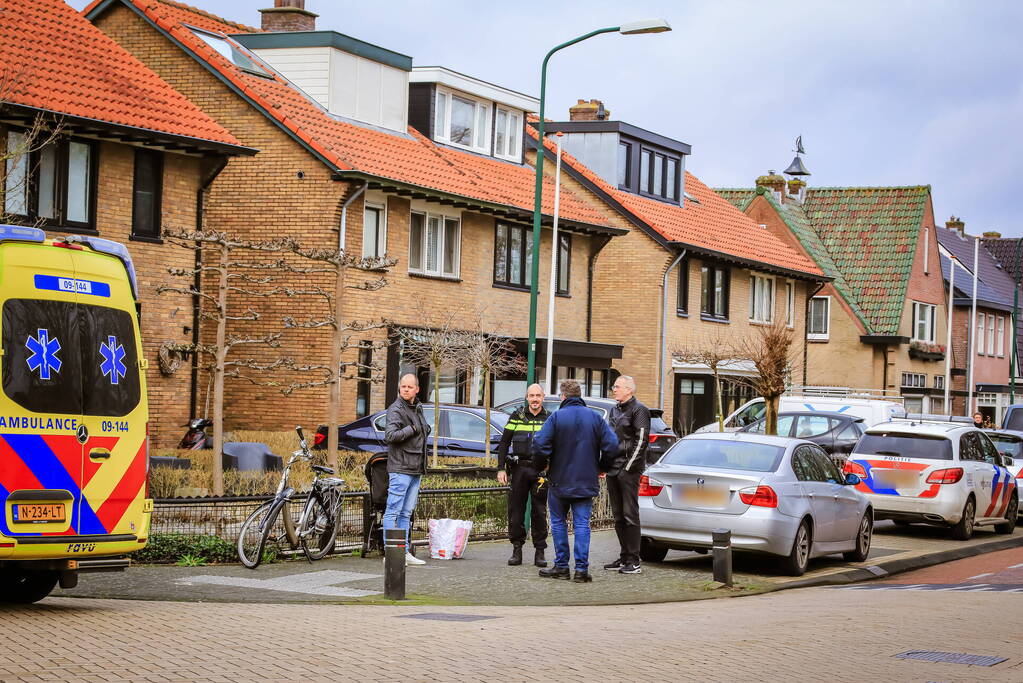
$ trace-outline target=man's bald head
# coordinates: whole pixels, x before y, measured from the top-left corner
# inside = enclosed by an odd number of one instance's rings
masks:
[[[399,382],[399,394],[402,399],[410,402],[414,400],[420,389],[418,378],[415,374],[410,373],[402,376]]]
[[[527,386],[526,397],[527,404],[532,414],[538,414],[542,406],[544,395],[544,388],[539,384],[535,383]]]

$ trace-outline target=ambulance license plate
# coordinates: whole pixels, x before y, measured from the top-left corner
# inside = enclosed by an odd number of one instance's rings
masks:
[[[17,504],[13,506],[13,521],[23,523],[33,523],[62,522],[66,521],[66,515],[65,504],[60,503],[56,504]]]

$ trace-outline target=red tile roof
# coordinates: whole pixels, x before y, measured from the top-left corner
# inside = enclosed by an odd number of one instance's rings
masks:
[[[186,24],[225,34],[239,34],[239,26],[182,4],[168,0],[120,0],[142,11],[149,19],[214,68],[226,81],[239,90],[267,115],[303,142],[326,162],[341,172],[349,171],[492,204],[532,211],[535,177],[533,168],[436,145],[411,127],[406,134],[385,132],[333,117],[314,101],[279,77],[265,78],[242,71],[182,24]],[[612,227],[605,215],[579,195],[562,187],[560,214],[564,220],[596,226]],[[548,214],[553,213],[553,180],[548,177],[545,181],[543,209]]]
[[[687,199],[682,206],[637,195],[612,186],[570,154],[562,152],[563,162],[578,172],[621,205],[625,210],[651,228],[668,241],[682,243],[698,251],[709,253],[718,253],[747,261],[762,263],[786,270],[821,276],[823,272],[815,262],[758,224],[687,171],[684,175],[684,192],[698,201]],[[555,151],[554,143],[549,137],[544,143],[551,152]],[[534,140],[538,137],[536,130],[530,126],[526,130]]]
[[[8,80],[1,97],[9,103],[112,124],[231,145],[240,145],[238,140],[125,50],[61,0],[5,0],[0,7],[0,61]]]

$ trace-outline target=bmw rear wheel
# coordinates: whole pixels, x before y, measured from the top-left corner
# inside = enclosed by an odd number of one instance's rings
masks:
[[[1006,513],[1005,521],[995,526],[996,532],[1002,534],[1011,534],[1016,527],[1018,514],[1018,498],[1014,494],[1009,503]]]
[[[963,541],[968,540],[972,537],[974,530],[975,516],[976,508],[974,499],[971,495],[966,502],[960,520],[952,528],[952,535],[953,539]]]
[[[855,562],[862,562],[866,560],[869,554],[872,539],[873,519],[871,511],[867,510],[862,518],[857,533],[855,550],[843,553],[843,558],[848,561]]]
[[[644,562],[660,562],[664,560],[668,551],[668,548],[655,542],[648,537],[642,537],[639,551],[640,559]]]
[[[786,573],[793,576],[800,576],[804,574],[808,566],[812,544],[812,536],[809,521],[805,519],[799,524],[790,553],[784,560],[783,567]]]

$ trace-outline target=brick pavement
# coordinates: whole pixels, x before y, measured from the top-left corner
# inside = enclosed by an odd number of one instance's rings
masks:
[[[1023,595],[852,591],[813,588],[726,600],[623,606],[573,607],[396,607],[316,604],[187,603],[48,598],[37,606],[0,610],[0,681],[76,680],[81,681],[249,681],[256,680],[477,681],[622,680],[729,681],[755,680],[820,681],[1020,681],[1023,672]],[[1007,661],[990,668],[896,659],[892,656],[914,648],[1007,657]],[[398,618],[426,612],[497,617],[487,620],[464,622]],[[996,628],[989,615],[1000,614]]]

